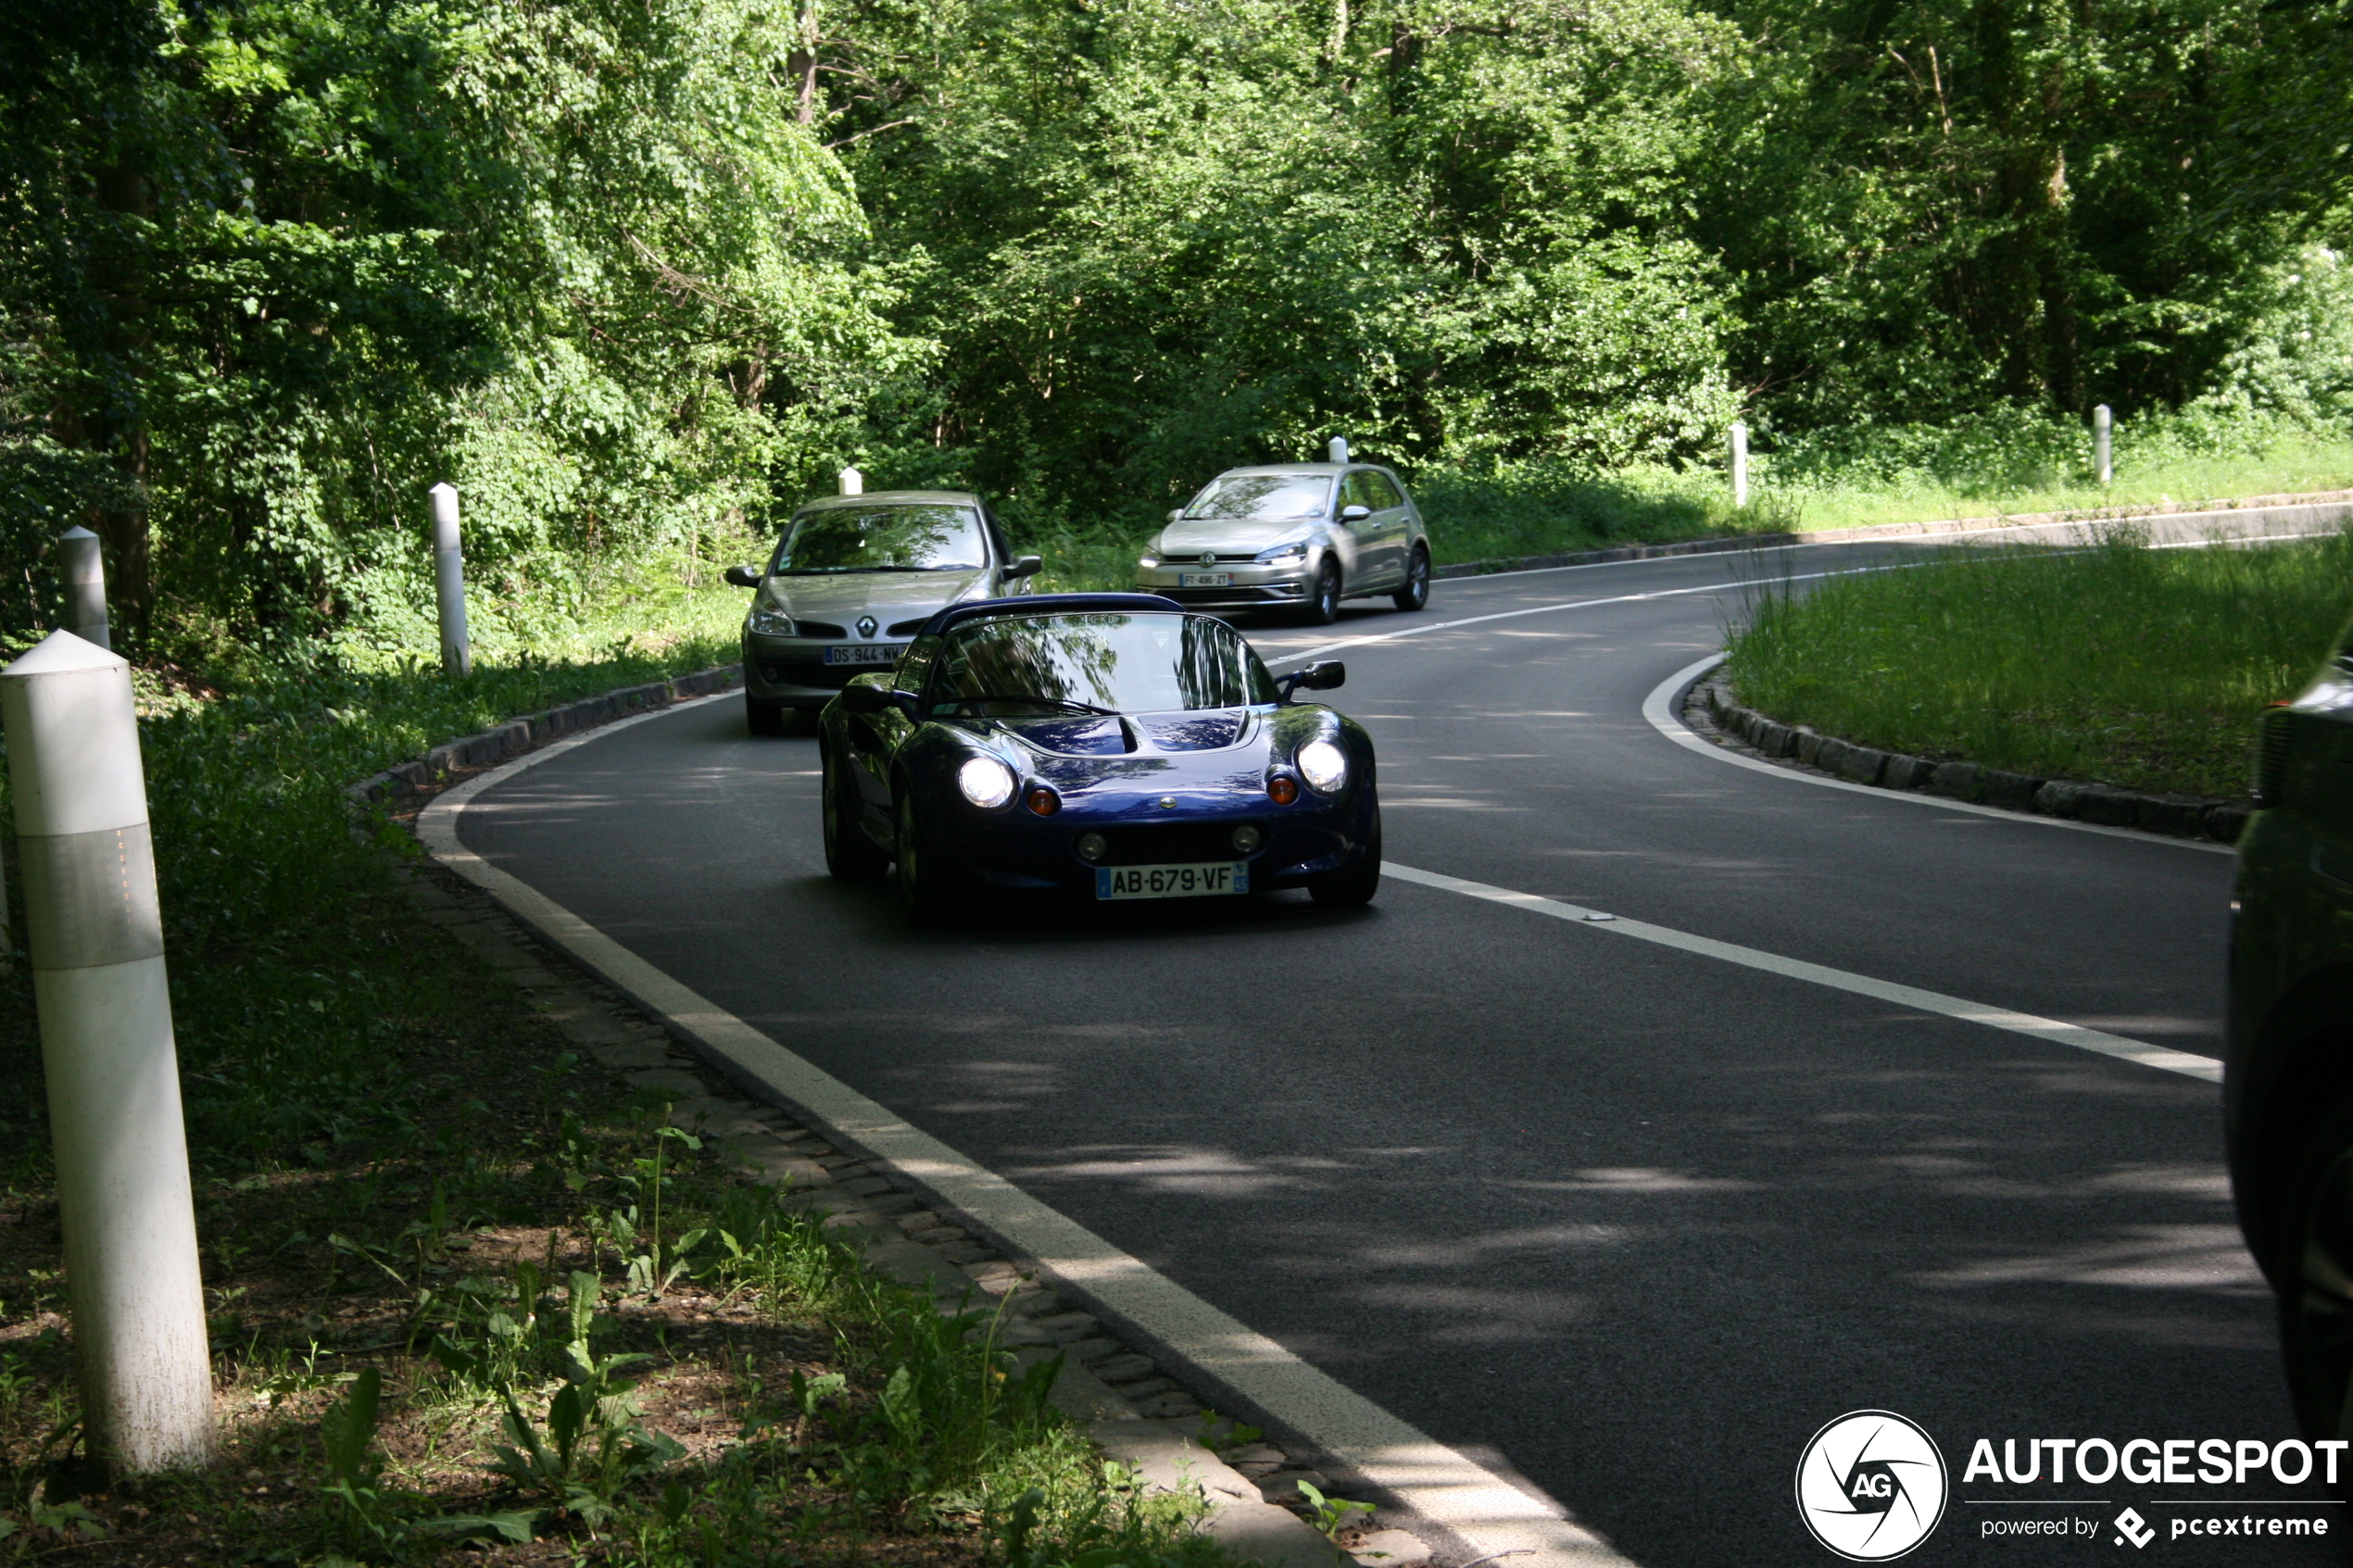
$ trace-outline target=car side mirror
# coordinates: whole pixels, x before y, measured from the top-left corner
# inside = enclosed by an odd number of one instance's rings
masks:
[[[1277,684],[1284,700],[1288,700],[1296,690],[1332,690],[1344,686],[1346,676],[1345,663],[1337,659],[1314,662],[1302,670],[1280,678]]]
[[[1182,521],[1183,515],[1183,508],[1171,508],[1167,515],[1168,521],[1173,524]]]
[[[1363,521],[1372,515],[1370,508],[1360,504],[1353,504],[1343,508],[1340,514],[1340,521],[1344,523],[1353,523]]]
[[[736,566],[725,569],[723,578],[728,584],[743,588],[758,588],[762,581],[761,570],[753,566]]]
[[[1032,576],[1042,571],[1042,558],[1036,555],[1026,555],[1016,558],[1002,570],[1002,576],[1008,579],[1015,579]]]
[[[853,684],[842,687],[841,699],[845,708],[852,713],[874,715],[895,710],[912,714],[913,703],[912,696],[894,691],[886,686],[864,684]]]

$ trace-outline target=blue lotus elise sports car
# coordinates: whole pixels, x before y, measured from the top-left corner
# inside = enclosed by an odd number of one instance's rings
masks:
[[[1230,626],[1150,594],[1070,594],[969,602],[942,609],[925,625],[890,671],[856,676],[821,712],[824,833],[829,872],[843,879],[875,878],[895,862],[900,897],[915,923],[939,922],[984,889],[1061,891],[1107,902],[1234,895],[1304,886],[1319,904],[1363,905],[1377,892],[1382,842],[1372,743],[1361,726],[1326,706],[1292,701],[1294,691],[1340,687],[1345,669],[1327,661],[1277,680]]]

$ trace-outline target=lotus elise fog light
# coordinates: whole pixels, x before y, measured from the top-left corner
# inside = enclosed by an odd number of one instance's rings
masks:
[[[1052,789],[1043,786],[1033,786],[1025,796],[1025,804],[1033,813],[1042,817],[1053,815],[1061,809],[1063,804],[1058,795]]]
[[[1345,784],[1348,769],[1347,758],[1340,748],[1327,740],[1315,740],[1302,747],[1296,757],[1296,763],[1309,786],[1323,794],[1334,794]]]
[[[975,757],[963,763],[956,775],[960,790],[973,805],[986,809],[1000,807],[1012,797],[1016,783],[1010,770],[992,758]]]
[[[1076,842],[1076,850],[1080,859],[1090,863],[1099,862],[1107,852],[1107,843],[1102,834],[1093,833],[1080,834]]]
[[[1231,838],[1232,846],[1236,852],[1246,855],[1254,852],[1262,843],[1262,834],[1255,826],[1244,825],[1235,829]]]
[[[1298,798],[1299,785],[1296,780],[1286,775],[1278,775],[1269,780],[1266,786],[1269,797],[1277,805],[1289,806]]]

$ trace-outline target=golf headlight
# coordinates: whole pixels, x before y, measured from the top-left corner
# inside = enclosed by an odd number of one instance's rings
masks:
[[[1295,757],[1295,763],[1306,783],[1319,793],[1329,795],[1340,790],[1347,780],[1348,763],[1345,752],[1329,741],[1315,740],[1302,747]]]
[[[975,757],[963,763],[957,773],[957,783],[965,798],[976,807],[992,809],[1002,805],[1013,797],[1016,782],[1011,771],[995,759]]]
[[[788,636],[795,633],[794,622],[788,613],[781,609],[764,607],[751,609],[749,618],[749,627],[753,633],[771,635]]]
[[[1303,561],[1307,553],[1307,545],[1303,542],[1294,542],[1274,546],[1263,551],[1255,558],[1258,562],[1267,564],[1290,564]]]

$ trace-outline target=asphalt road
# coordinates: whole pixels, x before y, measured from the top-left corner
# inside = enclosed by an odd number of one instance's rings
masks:
[[[1156,908],[1023,909],[942,935],[909,932],[887,886],[836,884],[822,869],[813,738],[752,739],[731,701],[642,722],[515,775],[466,812],[464,842],[697,990],[1439,1438],[1525,1477],[1639,1563],[1686,1568],[1833,1562],[1800,1527],[1791,1481],[1802,1445],[1828,1419],[1865,1406],[1899,1411],[1935,1434],[1953,1473],[1953,1509],[1915,1562],[1993,1562],[2117,1549],[2109,1540],[1983,1539],[1984,1521],[2051,1514],[1965,1499],[2090,1499],[2104,1519],[2130,1501],[2164,1531],[2179,1499],[2317,1498],[2314,1487],[2007,1486],[1962,1477],[1975,1438],[2289,1437],[2294,1429],[2277,1377],[2271,1305],[2232,1227],[2213,1085],[1390,879],[1370,910],[1327,913],[1298,895]],[[1355,608],[1339,629],[1248,628],[1269,656],[1430,621],[1609,598],[1351,647],[1342,706],[1376,736],[1393,860],[2197,1053],[2217,1054],[2230,860],[2169,843],[2007,822],[1760,775],[1669,745],[1640,714],[1651,689],[1709,650],[1765,558],[1710,556],[1441,583],[1422,616]],[[2334,1562],[2336,1542],[2159,1540],[2150,1549],[2234,1562]],[[1876,557],[1828,548],[1791,556],[1802,572],[1847,568]]]

